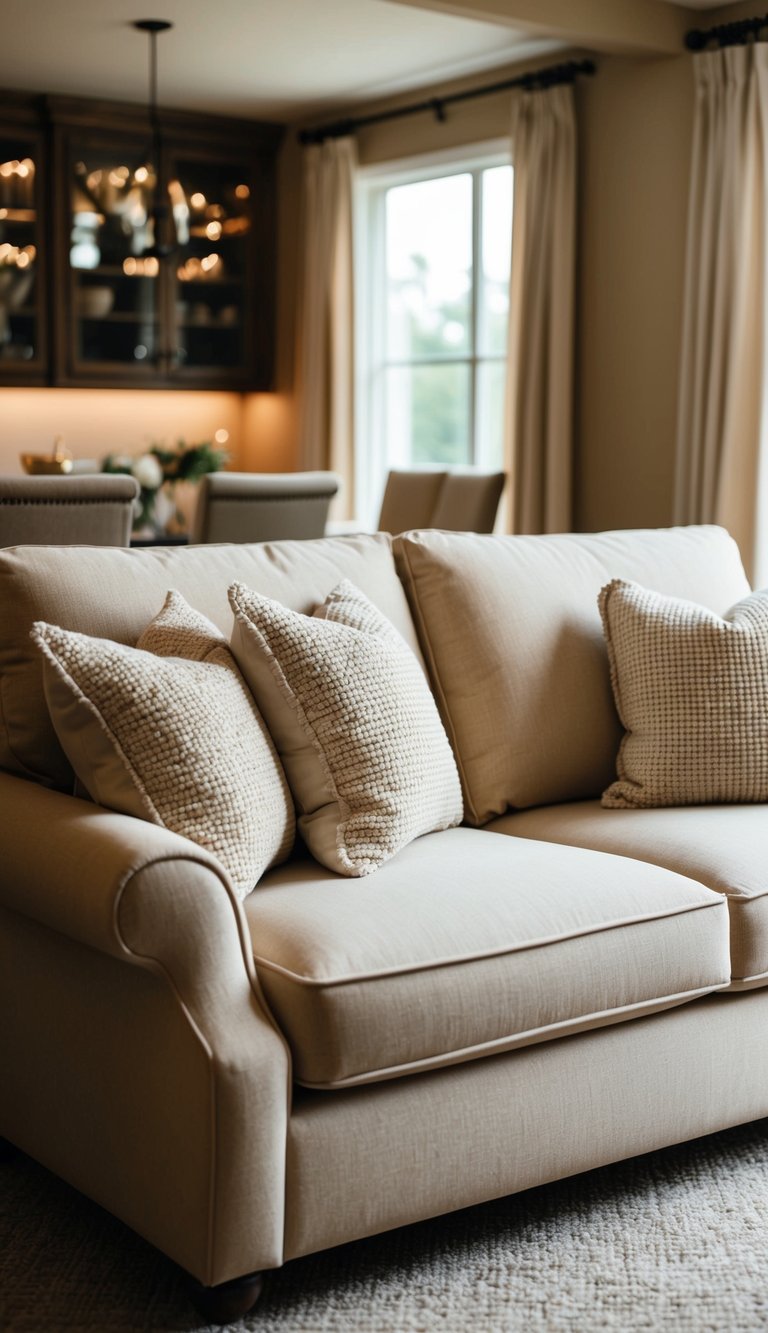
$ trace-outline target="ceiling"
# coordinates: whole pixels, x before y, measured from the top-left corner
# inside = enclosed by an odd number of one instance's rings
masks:
[[[0,51],[0,87],[141,101],[147,97],[148,38],[130,28],[135,18],[158,17],[174,21],[174,29],[158,38],[159,102],[165,106],[291,121],[380,96],[558,49],[559,43],[539,40],[510,28],[374,0],[164,0],[10,0],[3,0]]]
[[[143,0],[2,0],[2,39],[0,43],[0,88],[101,97],[137,102],[147,99],[148,39],[130,26],[135,18],[158,17],[173,21],[174,29],[158,38],[160,105],[291,122],[306,120],[375,99],[532,57],[547,56],[587,36],[588,16],[607,11],[604,3],[572,0],[566,9],[555,0],[513,0],[307,0],[152,0],[145,10]],[[668,16],[670,8],[710,8],[722,0],[609,0],[634,14]],[[555,12],[561,17],[547,28],[545,18]],[[516,28],[517,12],[526,16]]]

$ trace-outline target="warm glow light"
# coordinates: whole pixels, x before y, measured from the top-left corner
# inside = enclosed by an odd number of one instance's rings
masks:
[[[250,196],[250,187],[246,184],[238,184],[235,189],[235,196],[239,199],[248,199]]]
[[[217,253],[212,253],[201,260],[201,266],[204,272],[210,272],[219,261],[219,257]]]
[[[136,258],[131,256],[126,258],[123,262],[123,271],[126,276],[155,277],[159,271],[159,261],[156,257]]]
[[[149,174],[147,167],[141,166],[135,171],[134,179],[137,183],[142,184],[147,181]]]
[[[13,166],[11,162],[5,162],[0,165],[0,176],[7,178],[13,174]]]
[[[17,174],[22,178],[26,178],[29,174],[29,169],[24,162],[19,165]]]
[[[212,221],[206,225],[205,231],[208,238],[213,240],[217,240],[221,237],[222,229],[221,223],[217,221]]]
[[[229,431],[223,428],[215,430],[214,437],[215,444],[224,445],[229,441]]]
[[[94,190],[101,182],[103,174],[101,170],[96,170],[98,171],[91,172],[86,179],[86,183],[89,189]]]
[[[17,257],[16,262],[18,268],[26,268],[30,263],[30,256],[22,251]]]
[[[206,204],[206,198],[204,194],[200,192],[196,192],[191,195],[190,200],[191,205],[196,209],[203,209]]]

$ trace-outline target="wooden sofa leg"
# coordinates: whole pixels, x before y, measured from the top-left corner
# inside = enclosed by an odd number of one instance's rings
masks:
[[[259,1273],[252,1273],[212,1287],[207,1287],[194,1281],[191,1286],[191,1299],[199,1311],[210,1323],[225,1325],[241,1318],[253,1309],[259,1298],[263,1285],[263,1276]]]

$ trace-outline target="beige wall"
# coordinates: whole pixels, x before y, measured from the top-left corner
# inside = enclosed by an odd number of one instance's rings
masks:
[[[212,439],[215,431],[223,428],[229,432],[230,466],[262,470],[279,470],[282,465],[282,442],[289,428],[290,414],[286,395],[270,394],[239,395],[230,393],[6,388],[0,389],[0,472],[22,472],[18,456],[23,452],[46,452],[60,435],[75,458],[100,458],[111,451],[138,455],[154,442],[172,444],[181,437],[189,443]]]
[[[577,331],[578,445],[576,476],[576,521],[582,529],[665,525],[672,521],[674,457],[687,202],[692,130],[693,92],[690,57],[643,60],[612,57],[601,60],[598,75],[581,86],[581,253]]]

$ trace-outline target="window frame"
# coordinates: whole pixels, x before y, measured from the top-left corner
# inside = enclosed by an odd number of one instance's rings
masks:
[[[477,279],[477,260],[482,243],[483,203],[480,181],[483,171],[502,166],[513,167],[510,140],[502,138],[358,167],[355,188],[355,512],[362,521],[374,526],[388,468],[401,465],[387,455],[383,400],[386,369],[392,366],[466,365],[469,370],[469,464],[474,465],[478,460],[477,431],[477,387],[479,366],[507,361],[504,355],[479,355],[480,285]],[[385,202],[388,189],[458,174],[469,174],[472,178],[472,284],[470,306],[470,350],[403,359],[390,359],[386,353],[386,265]]]

